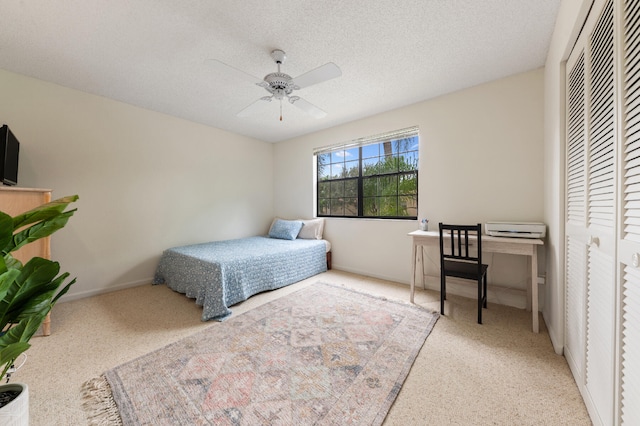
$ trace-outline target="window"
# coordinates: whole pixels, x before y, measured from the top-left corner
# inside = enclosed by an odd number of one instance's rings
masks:
[[[418,202],[418,177],[419,139],[417,126],[410,128],[358,140],[339,146],[316,150],[317,172],[317,217],[345,217],[401,219],[416,219]]]

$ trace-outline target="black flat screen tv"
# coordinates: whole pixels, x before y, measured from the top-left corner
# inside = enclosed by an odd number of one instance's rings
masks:
[[[19,142],[6,124],[0,128],[0,178],[4,185],[16,185],[18,181],[19,146],[20,147]]]

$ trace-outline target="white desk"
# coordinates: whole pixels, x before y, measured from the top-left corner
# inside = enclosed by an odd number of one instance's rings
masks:
[[[539,333],[538,304],[538,288],[537,277],[538,273],[537,250],[537,246],[545,244],[539,239],[497,237],[482,235],[482,244],[483,252],[489,252],[522,255],[530,257],[531,285],[527,292],[527,309],[532,311],[532,328],[535,333]],[[415,275],[417,259],[418,254],[422,263],[422,247],[428,246],[439,247],[439,232],[433,231],[423,231],[417,230],[407,234],[412,237],[412,250],[410,300],[412,304],[414,302],[415,282]],[[424,271],[421,271],[421,282],[424,287]],[[476,238],[470,235],[470,241]]]

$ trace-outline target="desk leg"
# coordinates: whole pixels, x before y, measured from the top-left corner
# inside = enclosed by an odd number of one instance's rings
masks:
[[[526,304],[526,308],[527,312],[531,312],[532,310],[532,295],[533,287],[530,285],[528,285],[526,291],[526,297],[527,295]],[[532,268],[533,259],[533,254],[530,256],[526,256],[527,264],[528,275],[527,277],[530,282],[533,278],[533,275],[531,274]]]
[[[415,243],[413,243],[412,246],[412,253],[411,268],[410,291],[410,303],[414,303],[415,281],[416,260],[417,248]]]
[[[417,249],[417,256],[418,260],[417,262],[419,265],[421,269],[420,270],[420,283],[423,290],[426,290],[425,277],[424,255],[424,247],[422,246],[418,246]]]
[[[537,277],[538,271],[537,252],[537,248],[534,244],[532,247],[531,264],[531,299],[532,321],[533,332],[538,334],[539,330],[539,324],[538,301],[538,288]]]

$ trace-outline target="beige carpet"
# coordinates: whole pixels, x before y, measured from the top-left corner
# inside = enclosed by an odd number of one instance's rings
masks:
[[[437,313],[419,306],[319,282],[240,314],[233,315],[222,324],[217,324],[106,372],[103,377],[90,380],[86,386],[86,408],[97,425],[107,421],[129,425],[194,425],[203,423],[215,425],[321,425],[354,424],[381,425],[386,416],[428,335],[439,317]]]
[[[589,425],[588,415],[564,358],[555,354],[543,324],[539,335],[530,332],[530,316],[526,311],[490,304],[483,317],[484,325],[475,324],[475,300],[449,296],[447,315],[440,318],[422,349],[385,421],[385,425],[459,424],[526,425]],[[163,286],[146,285],[130,289],[57,305],[52,314],[52,336],[33,338],[26,365],[15,374],[13,380],[28,383],[30,390],[31,425],[86,425],[80,394],[82,384],[105,371],[212,325],[200,321],[201,309],[190,299]],[[407,286],[336,271],[331,271],[282,289],[258,295],[232,309],[236,315],[318,281],[336,284],[391,298],[409,300]],[[439,310],[439,293],[418,291],[415,303]]]

